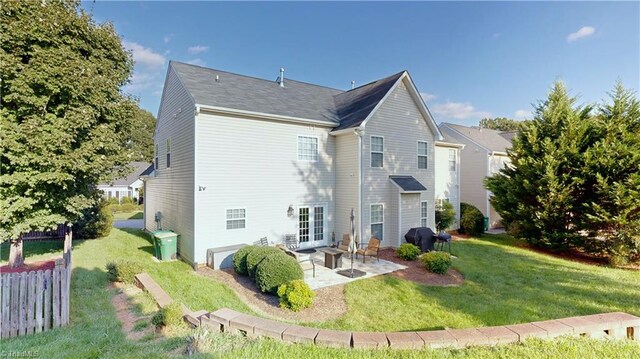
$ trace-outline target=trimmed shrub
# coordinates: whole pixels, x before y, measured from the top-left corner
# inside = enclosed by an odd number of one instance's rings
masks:
[[[461,209],[460,232],[462,233],[474,236],[484,234],[484,216],[480,210],[476,207],[467,203],[461,203]]]
[[[436,228],[438,232],[443,231],[449,228],[455,222],[456,214],[453,206],[454,205],[447,201],[442,201],[436,205],[435,216]]]
[[[280,299],[280,307],[290,309],[296,312],[312,306],[315,296],[315,292],[302,280],[293,280],[278,287],[277,293]]]
[[[73,228],[74,232],[74,238],[83,239],[93,239],[108,236],[113,226],[113,217],[107,201],[102,200],[92,207],[84,211],[81,218],[76,222]]]
[[[247,257],[251,251],[258,247],[251,245],[250,246],[246,246],[239,249],[233,256],[233,267],[236,273],[244,276],[248,275],[247,266]]]
[[[278,253],[270,255],[262,260],[257,266],[257,269],[255,273],[256,284],[262,292],[276,294],[279,286],[281,285],[297,279],[303,280],[303,271],[299,263],[292,257],[278,250]]]
[[[260,262],[267,257],[277,254],[284,254],[281,250],[275,247],[265,246],[256,246],[256,248],[250,251],[246,258],[247,272],[250,277],[255,277],[257,267]]]
[[[448,270],[452,263],[451,254],[444,252],[432,252],[425,253],[421,258],[427,270],[437,274],[445,274]]]
[[[401,258],[405,260],[413,261],[414,260],[420,255],[421,251],[419,247],[413,244],[409,243],[403,243],[396,251],[397,255]]]
[[[182,306],[178,302],[174,302],[162,308],[153,316],[151,321],[154,326],[159,327],[165,326],[170,327],[180,327],[185,325],[183,318]]]
[[[141,264],[128,260],[119,260],[107,263],[106,267],[107,271],[108,279],[113,282],[121,282],[129,284],[133,284],[135,281],[135,276],[143,271]]]

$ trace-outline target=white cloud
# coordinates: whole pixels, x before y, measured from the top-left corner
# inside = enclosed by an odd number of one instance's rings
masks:
[[[568,35],[566,39],[569,43],[576,41],[576,40],[590,36],[594,34],[596,30],[594,27],[588,26],[583,26],[583,27],[579,29],[579,30]]]
[[[160,83],[161,79],[158,72],[147,72],[135,70],[130,80],[130,83],[125,86],[125,91],[132,93],[136,93],[156,87]]]
[[[422,93],[421,91],[420,95],[425,102],[437,98],[437,95],[428,93]]]
[[[520,120],[523,119],[528,119],[532,118],[532,113],[529,111],[522,109],[515,111],[514,115],[516,119]]]
[[[166,60],[164,56],[158,53],[154,52],[151,48],[147,48],[135,42],[123,41],[123,44],[126,49],[132,51],[134,60],[137,64],[141,64],[154,67],[159,67],[163,66]]]
[[[170,35],[165,35],[163,39],[164,43],[166,44],[170,42],[173,38],[174,35],[172,34],[168,34]]]
[[[195,58],[197,59],[194,59],[186,61],[189,64],[200,66],[205,66],[206,64],[207,63],[203,60],[199,58]]]
[[[476,108],[469,103],[453,102],[449,101],[445,103],[434,104],[430,107],[431,111],[435,114],[441,116],[445,118],[461,119],[477,118],[479,119],[487,117],[492,117],[492,114],[490,112],[482,111],[477,110]]]
[[[192,46],[187,49],[188,53],[192,54],[196,54],[204,52],[206,52],[209,48],[208,46],[198,45],[194,46]]]

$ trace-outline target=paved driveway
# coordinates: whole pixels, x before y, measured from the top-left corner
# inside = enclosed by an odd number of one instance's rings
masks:
[[[117,228],[130,228],[143,229],[144,227],[143,219],[131,219],[127,220],[114,220],[114,227]]]

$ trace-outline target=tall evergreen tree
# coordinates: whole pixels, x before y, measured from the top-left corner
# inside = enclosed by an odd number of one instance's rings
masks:
[[[79,6],[79,1],[64,0],[60,1],[3,1],[0,17],[1,106],[0,113],[0,234],[2,239],[12,239],[10,262],[14,265],[22,264],[20,234],[32,230],[44,230],[67,221],[73,221],[87,208],[91,207],[97,199],[95,185],[112,174],[114,168],[124,170],[130,160],[126,149],[127,135],[136,104],[121,93],[120,88],[129,80],[133,65],[131,56],[123,48],[120,40],[111,24],[97,24]]]
[[[484,128],[492,129],[502,131],[516,131],[520,129],[527,121],[519,121],[503,117],[498,117],[496,118],[484,118],[479,121],[479,127]]]

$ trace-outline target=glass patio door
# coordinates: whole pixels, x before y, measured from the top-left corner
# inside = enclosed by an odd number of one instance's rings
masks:
[[[298,238],[301,248],[308,248],[326,245],[325,221],[326,217],[326,210],[324,205],[305,205],[298,207]]]

